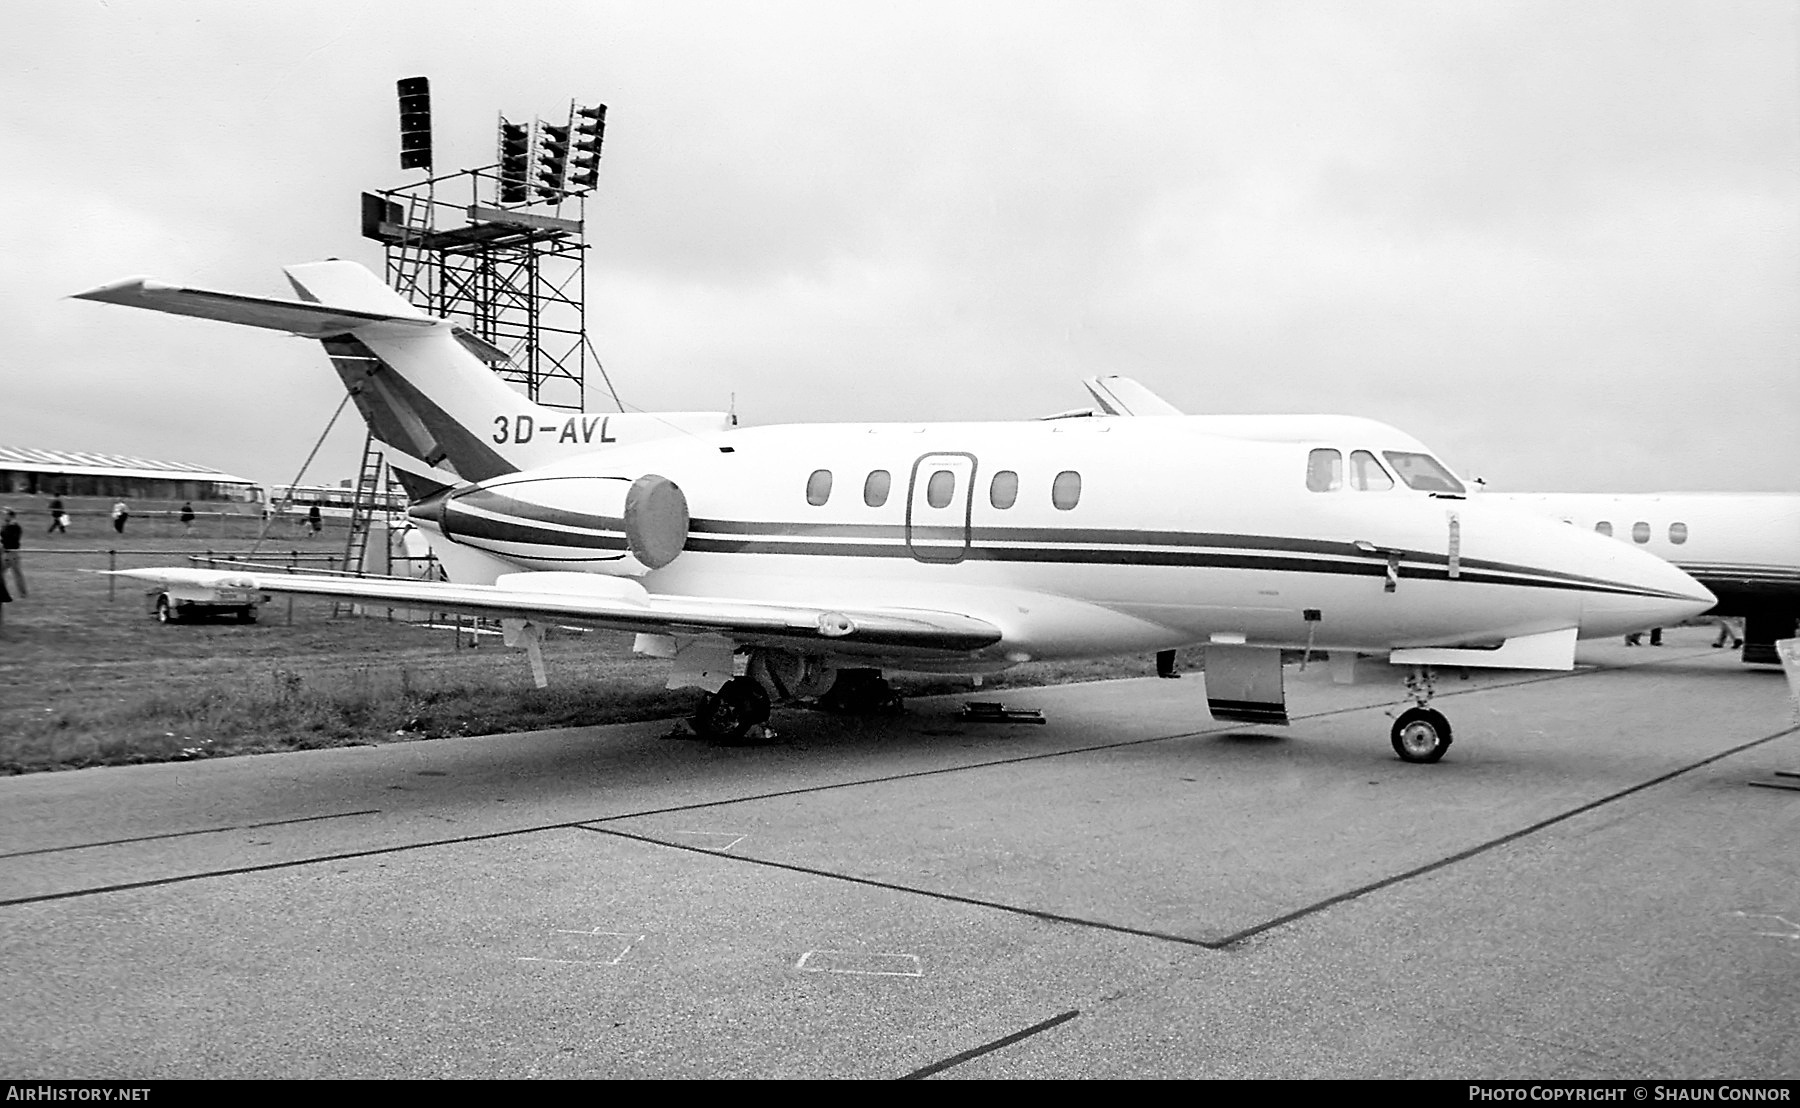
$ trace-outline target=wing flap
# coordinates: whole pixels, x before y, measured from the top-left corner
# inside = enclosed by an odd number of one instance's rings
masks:
[[[142,278],[132,278],[73,295],[74,299],[84,299],[288,332],[312,338],[333,336],[374,324],[393,324],[424,329],[441,325],[441,321],[422,315],[407,316],[333,307],[305,301],[255,297],[177,286]]]
[[[248,573],[171,567],[118,571],[113,575],[177,586],[245,589],[281,595],[308,596],[512,619],[553,620],[614,630],[661,634],[721,634],[746,643],[811,644],[839,652],[868,653],[878,649],[937,652],[969,652],[1000,641],[1001,629],[980,619],[956,613],[919,609],[855,609],[728,599],[650,594],[628,581],[581,574],[590,582],[578,590],[567,582],[531,582],[535,574],[520,574],[494,586],[367,578]]]

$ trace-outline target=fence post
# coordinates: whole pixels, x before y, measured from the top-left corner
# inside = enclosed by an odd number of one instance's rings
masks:
[[[116,591],[116,577],[111,575],[116,569],[116,549],[109,549],[109,603],[115,601]]]

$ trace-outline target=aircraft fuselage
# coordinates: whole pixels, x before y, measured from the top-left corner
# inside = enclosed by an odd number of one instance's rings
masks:
[[[1372,650],[1412,646],[1491,645],[1503,639],[1576,626],[1584,637],[1639,629],[1673,605],[1704,603],[1681,575],[1595,536],[1460,497],[1431,497],[1408,490],[1312,492],[1306,485],[1307,455],[1318,443],[1254,441],[1203,433],[1184,418],[1148,420],[1077,419],[1012,423],[806,425],[684,436],[608,450],[462,487],[415,508],[414,517],[450,539],[523,568],[636,576],[651,593],[775,601],[806,594],[821,603],[963,611],[1004,629],[1004,639],[961,666],[999,667],[1025,659],[1153,650],[1195,642]],[[622,490],[648,473],[664,478],[685,495],[688,517],[677,556],[654,569],[634,558],[617,503]],[[1390,440],[1345,442],[1344,448],[1420,448],[1392,428],[1355,419],[1344,426]]]

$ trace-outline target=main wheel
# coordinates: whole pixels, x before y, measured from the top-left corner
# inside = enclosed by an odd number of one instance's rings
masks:
[[[767,693],[754,680],[747,678],[733,678],[725,683],[717,693],[708,696],[692,719],[695,730],[703,736],[729,743],[740,742],[752,726],[765,722],[770,715],[770,703]]]
[[[831,711],[855,715],[866,715],[887,709],[897,704],[898,700],[889,684],[878,669],[839,669],[833,686],[819,700],[820,706]]]
[[[1452,742],[1451,727],[1443,714],[1433,709],[1416,707],[1402,713],[1395,721],[1391,734],[1393,748],[1402,760],[1412,763],[1435,763],[1441,759]]]
[[[159,623],[167,624],[180,621],[181,615],[178,609],[172,604],[166,594],[157,598],[155,616]]]

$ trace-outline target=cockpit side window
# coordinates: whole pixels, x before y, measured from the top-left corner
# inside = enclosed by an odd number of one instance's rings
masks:
[[[1334,491],[1343,486],[1343,459],[1339,450],[1328,448],[1316,448],[1309,453],[1306,483],[1308,490],[1317,492]]]
[[[1411,452],[1383,451],[1382,454],[1402,482],[1417,491],[1466,495],[1466,488],[1439,463],[1428,454]]]
[[[1366,450],[1356,450],[1349,456],[1349,483],[1351,488],[1364,491],[1380,491],[1393,489],[1394,481],[1381,466],[1372,453]]]

